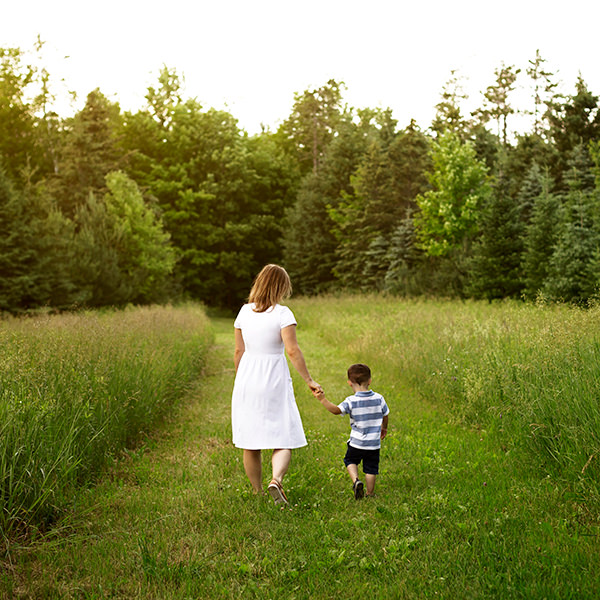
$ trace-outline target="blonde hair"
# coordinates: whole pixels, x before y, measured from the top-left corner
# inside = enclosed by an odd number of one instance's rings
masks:
[[[267,264],[260,272],[255,279],[249,295],[248,301],[255,304],[254,312],[264,312],[281,301],[289,297],[292,292],[292,285],[288,274],[284,268],[274,264]]]

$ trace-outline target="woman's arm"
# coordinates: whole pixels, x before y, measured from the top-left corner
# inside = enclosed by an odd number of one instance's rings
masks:
[[[322,389],[320,385],[311,378],[302,352],[298,344],[295,325],[290,325],[281,329],[281,333],[286,352],[292,364],[307,384],[311,390],[316,391]]]
[[[234,362],[234,367],[236,372],[237,372],[240,360],[245,351],[245,346],[243,338],[241,329],[235,328],[235,339]]]

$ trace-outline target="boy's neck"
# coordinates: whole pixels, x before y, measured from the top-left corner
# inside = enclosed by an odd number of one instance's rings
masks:
[[[355,393],[360,391],[365,392],[370,390],[369,384],[356,384],[352,383],[351,386],[353,390]]]

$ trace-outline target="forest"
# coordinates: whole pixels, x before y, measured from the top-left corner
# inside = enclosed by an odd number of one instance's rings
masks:
[[[184,299],[198,300],[209,306],[234,307],[244,300],[253,276],[266,262],[279,262],[289,270],[296,292],[307,295],[340,291],[378,291],[405,296],[436,296],[485,299],[517,298],[586,304],[595,299],[600,282],[600,102],[580,74],[570,94],[560,93],[558,82],[539,52],[521,67],[503,64],[494,71],[475,111],[465,112],[461,79],[453,72],[437,99],[435,119],[426,130],[414,123],[399,124],[389,109],[349,107],[344,100],[345,84],[332,79],[317,88],[295,93],[288,118],[275,129],[249,136],[229,112],[204,106],[195,98],[186,97],[178,71],[164,66],[138,112],[124,111],[98,89],[90,91],[82,108],[66,118],[54,111],[55,85],[47,69],[31,66],[28,52],[18,48],[0,48],[0,310],[10,312],[155,303]],[[531,90],[527,131],[515,131],[514,90],[525,81]]]

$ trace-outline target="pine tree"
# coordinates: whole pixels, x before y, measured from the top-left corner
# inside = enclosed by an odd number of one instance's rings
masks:
[[[522,246],[522,223],[519,204],[509,193],[506,178],[501,174],[497,180],[492,193],[482,211],[479,223],[480,235],[473,248],[473,257],[470,263],[469,290],[474,296],[490,299],[509,297],[518,297],[522,287],[520,267]]]
[[[384,289],[393,293],[406,295],[422,293],[427,291],[427,283],[424,279],[422,269],[425,264],[425,258],[417,246],[417,240],[412,211],[408,211],[391,235],[386,258],[388,267],[384,278]]]
[[[522,211],[527,210],[530,214],[525,232],[522,265],[524,281],[524,294],[526,298],[534,299],[543,288],[548,277],[550,261],[556,244],[561,212],[561,206],[559,198],[551,192],[553,183],[547,170],[543,172],[535,164],[528,178],[528,184],[523,193],[522,200]]]
[[[597,193],[595,189],[590,189],[594,178],[587,152],[579,145],[571,152],[565,177],[568,190],[563,200],[564,208],[558,238],[551,258],[549,271],[544,287],[544,292],[552,298],[563,301],[584,302],[594,293],[597,282],[595,273],[597,252],[600,247],[600,231],[597,226],[598,221],[597,214],[598,210]]]
[[[513,66],[507,66],[503,64],[500,68],[495,70],[496,80],[496,84],[489,86],[483,94],[484,98],[484,107],[473,112],[473,115],[478,117],[482,123],[487,123],[490,119],[494,119],[497,124],[497,135],[502,140],[502,144],[506,147],[508,140],[508,117],[515,113],[515,109],[510,105],[508,98],[510,94],[514,91],[517,77],[521,70]]]
[[[36,259],[35,245],[37,232],[35,226],[31,221],[31,215],[27,213],[23,196],[14,186],[1,168],[0,170],[0,310],[17,311],[30,307],[36,284],[36,272],[34,268]]]
[[[52,188],[61,208],[65,215],[73,217],[79,206],[86,203],[91,192],[101,196],[106,192],[105,177],[109,172],[119,170],[124,164],[124,153],[119,147],[119,139],[122,123],[119,105],[110,102],[99,90],[95,90],[88,95],[85,107],[70,120],[65,133],[58,163],[58,172],[52,182]]]
[[[468,95],[464,91],[460,79],[455,70],[452,70],[450,79],[446,83],[443,88],[440,101],[436,106],[436,114],[432,123],[431,128],[438,136],[443,134],[447,131],[453,132],[461,136],[461,139],[466,139],[466,134],[469,125],[468,121],[463,115],[461,111],[461,102],[467,99]]]

